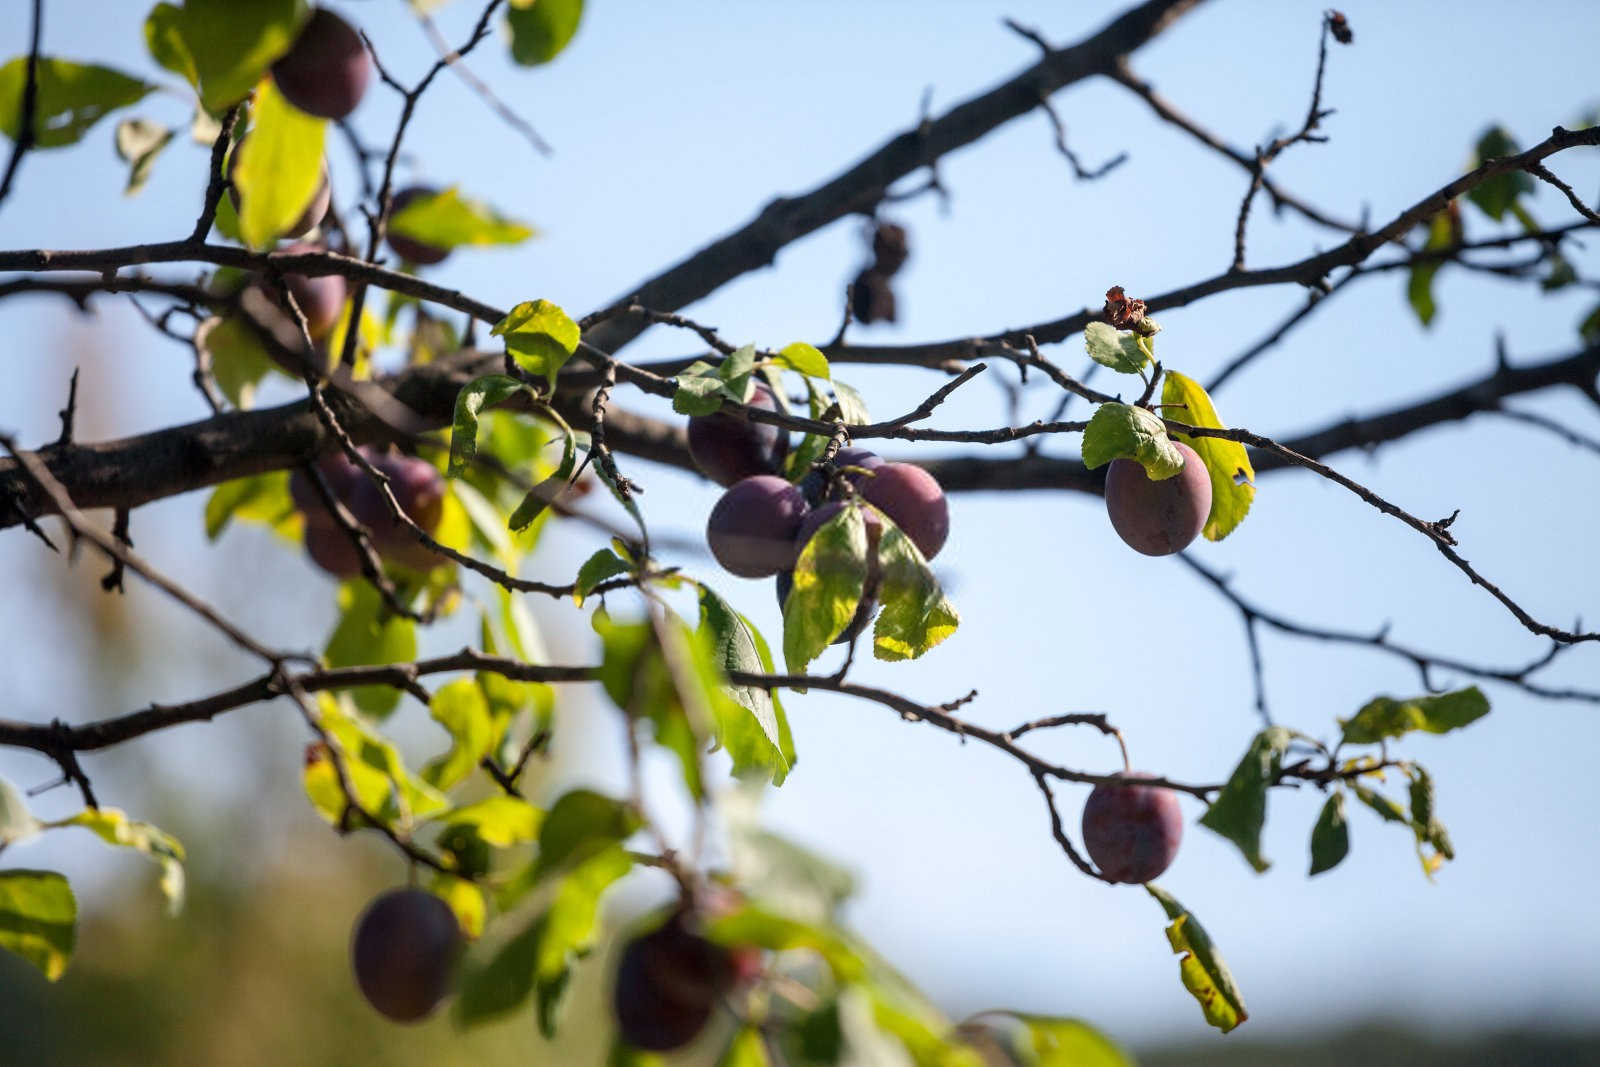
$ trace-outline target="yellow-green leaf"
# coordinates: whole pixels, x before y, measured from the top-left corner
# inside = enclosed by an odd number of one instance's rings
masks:
[[[504,337],[507,351],[525,371],[548,378],[552,383],[558,371],[576,351],[581,333],[579,327],[562,308],[546,299],[521,302],[490,330],[492,335]]]
[[[1253,482],[1255,474],[1244,446],[1237,442],[1208,437],[1192,437],[1176,432],[1175,437],[1194,450],[1205,463],[1212,486],[1212,506],[1202,533],[1210,541],[1221,541],[1243,521],[1251,506],[1256,491]],[[1175,421],[1202,428],[1224,428],[1209,396],[1199,383],[1177,372],[1167,371],[1162,393],[1162,404],[1184,406],[1164,409],[1165,415]]]
[[[1155,885],[1147,885],[1146,889],[1161,905],[1172,922],[1165,930],[1174,954],[1180,954],[1180,975],[1183,983],[1200,1005],[1207,1022],[1226,1034],[1248,1019],[1248,1013],[1232,976],[1200,922],[1169,894]]]
[[[488,246],[520,243],[535,235],[536,231],[520,221],[503,216],[483,202],[464,197],[455,186],[439,192],[415,197],[390,218],[389,231],[423,244],[446,249],[470,245]]]
[[[147,42],[161,63],[182,66],[184,53],[193,67],[203,106],[215,115],[242,99],[255,87],[272,63],[289,50],[310,10],[305,0],[188,0],[161,24],[162,51],[157,52],[147,26]],[[181,53],[173,43],[166,26],[173,26],[182,43]]]
[[[161,867],[161,887],[171,913],[181,910],[185,894],[184,849],[178,840],[152,824],[129,819],[122,810],[109,808],[88,809],[50,826],[78,826],[88,829],[109,844],[131,848],[146,856]]]
[[[323,158],[326,120],[308,115],[289,104],[270,79],[263,80],[256,92],[250,132],[236,148],[239,157],[231,176],[240,198],[239,221],[241,239],[248,247],[259,250],[269,248],[300,219],[323,179]]]
[[[77,909],[74,895],[65,877],[55,872],[19,869],[0,871],[0,947],[16,954],[35,966],[51,981],[59,979],[64,972],[75,946]]]
[[[577,31],[583,12],[584,0],[512,0],[507,18],[511,33],[511,54],[516,63],[527,66],[541,65],[554,59],[568,44]]]

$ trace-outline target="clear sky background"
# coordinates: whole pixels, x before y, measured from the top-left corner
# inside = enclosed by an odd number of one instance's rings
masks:
[[[546,69],[513,70],[501,45],[485,44],[471,62],[557,149],[539,158],[451,76],[423,101],[409,138],[407,176],[462,187],[539,226],[543,237],[515,250],[460,253],[429,276],[499,306],[544,296],[581,315],[749,218],[774,196],[810,189],[913,123],[926,85],[939,112],[1034,62],[1037,50],[999,25],[1007,14],[1065,44],[1093,31],[1123,5],[948,2],[669,5],[595,1],[570,51]],[[1488,687],[1493,714],[1461,735],[1406,739],[1394,751],[1428,764],[1460,856],[1429,885],[1404,831],[1352,810],[1353,855],[1338,870],[1308,881],[1306,838],[1323,797],[1310,791],[1274,793],[1261,877],[1224,841],[1194,824],[1164,884],[1201,917],[1234,968],[1259,1031],[1285,1031],[1387,1013],[1458,1028],[1593,1021],[1600,999],[1593,772],[1600,709]],[[1032,780],[1011,759],[868,705],[813,695],[788,701],[801,763],[764,807],[771,824],[836,857],[862,876],[852,923],[953,1012],[1001,1006],[1089,1017],[1129,1042],[1200,1034],[1200,1015],[1179,985],[1156,905],[1139,891],[1085,880],[1058,852]],[[1220,780],[1258,727],[1240,619],[1178,561],[1139,558],[1114,538],[1097,497],[1039,491],[954,497],[951,542],[937,564],[964,618],[956,637],[910,666],[858,662],[857,677],[935,703],[980,690],[963,714],[992,728],[1069,710],[1106,710],[1127,733],[1135,764],[1188,780]],[[1098,302],[1109,284],[1152,295],[1226,268],[1244,173],[1167,127],[1117,85],[1092,81],[1055,97],[1074,149],[1090,164],[1127,150],[1131,160],[1103,182],[1075,183],[1036,113],[943,160],[951,211],[926,198],[888,212],[911,228],[913,258],[898,282],[902,323],[855,332],[873,343],[944,339],[1048,320]],[[1600,10],[1581,0],[1506,8],[1486,1],[1448,5],[1349,3],[1357,44],[1329,56],[1327,144],[1294,147],[1271,171],[1284,186],[1340,215],[1383,221],[1462,171],[1484,126],[1499,121],[1526,146],[1600,101],[1592,57]],[[1406,305],[1401,274],[1361,280],[1216,397],[1225,420],[1284,436],[1438,392],[1490,369],[1498,331],[1514,363],[1571,352],[1594,291],[1545,294],[1445,268],[1436,284],[1440,317],[1424,331]],[[1306,623],[1376,629],[1437,653],[1509,667],[1545,647],[1413,533],[1331,484],[1297,472],[1264,476],[1251,517],[1227,542],[1194,550],[1253,599]],[[1542,620],[1600,622],[1599,458],[1516,422],[1481,416],[1331,462],[1423,518],[1455,510],[1464,554]],[[72,578],[25,533],[0,537],[0,679],[9,716],[82,720],[198,695],[252,674],[254,665],[133,581],[125,605],[79,609],[101,567],[86,560]],[[80,437],[104,440],[204,416],[184,348],[148,331],[127,304],[102,299],[92,321],[36,297],[0,302],[7,375],[0,424],[31,444],[53,440],[68,376],[82,364]],[[1210,2],[1135,56],[1134,67],[1188,113],[1241,146],[1297,126],[1305,113],[1322,3]],[[168,150],[141,196],[124,200],[108,121],[74,149],[30,155],[0,219],[0,247],[96,247],[173,238],[193,225],[206,155],[187,142]],[[275,643],[319,646],[332,622],[332,584],[263,530],[237,527],[208,549],[198,492],[137,511],[137,547]],[[112,802],[257,797],[278,833],[312,824],[298,786],[299,745],[275,705],[93,759]],[[776,262],[687,310],[736,341],[772,345],[833,335],[843,287],[862,263],[859,222],[851,219],[788,247]],[[1264,634],[1268,695],[1280,721],[1323,737],[1372,695],[1416,693],[1416,672],[1397,660]],[[1163,359],[1203,381],[1305,299],[1287,287],[1226,294],[1161,316]],[[145,5],[58,0],[48,5],[47,52],[155,73],[137,42]],[[682,473],[624,460],[656,529],[697,537],[717,489]],[[570,694],[560,740],[574,778],[618,781],[616,724],[590,696]],[[399,3],[335,4],[371,31],[387,64],[409,81],[432,55]],[[1288,263],[1337,240],[1259,203],[1251,221],[1250,265]],[[942,381],[936,372],[839,367],[882,418],[906,411]],[[58,866],[111,892],[143,871],[103,861],[80,840],[38,844],[18,862]],[[682,556],[775,637],[779,619],[770,584],[721,575],[706,557]],[[977,380],[939,410],[938,427],[998,426],[1007,417],[994,381]],[[599,543],[576,525],[549,537],[527,573],[564,581]],[[575,663],[594,654],[580,613],[539,604],[554,658]],[[1047,755],[1093,771],[1114,769],[1114,748],[1095,734],[1037,736]],[[1600,436],[1600,416],[1575,392],[1516,401]],[[1575,149],[1551,163],[1586,198],[1600,184],[1600,154]],[[1600,655],[1592,645],[1559,660],[1547,679],[1595,688]],[[376,85],[356,117],[368,139],[388,139],[395,98]],[[690,354],[692,337],[657,329],[627,356]],[[49,776],[44,761],[0,752],[0,773],[28,786]],[[1530,207],[1551,225],[1574,217],[1562,197],[1541,186]],[[330,150],[341,203],[354,199],[349,157],[336,138]],[[25,19],[0,19],[0,57],[25,50]],[[174,95],[136,110],[181,126],[187,107]],[[477,10],[459,0],[440,16],[455,41]],[[408,738],[437,743],[413,706],[397,727]],[[1084,362],[1077,337],[1047,353],[1073,372]],[[247,850],[195,861],[250,872]],[[1056,394],[1036,388],[1024,417],[1047,415]],[[666,407],[623,389],[615,402],[660,414]],[[458,647],[465,631],[446,626],[427,648]],[[929,445],[886,450],[910,459],[953,453]],[[1491,224],[1469,209],[1468,237],[1491,236]],[[1080,793],[1058,790],[1074,833]],[[39,808],[65,811],[74,799],[57,790]]]

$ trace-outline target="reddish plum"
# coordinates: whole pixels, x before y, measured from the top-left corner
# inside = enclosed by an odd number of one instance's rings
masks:
[[[758,475],[738,481],[723,494],[711,511],[707,525],[707,540],[712,554],[723,567],[735,575],[753,578],[768,577],[793,566],[796,552],[795,538],[808,507],[800,491],[782,478],[772,475]]]
[[[1209,474],[1201,458],[1186,444],[1173,442],[1185,461],[1183,469],[1172,477],[1157,481],[1150,480],[1141,464],[1131,459],[1114,459],[1106,473],[1105,503],[1112,526],[1126,544],[1145,555],[1160,556],[1173,554],[1188,546],[1201,532],[1208,517],[1212,501],[1212,489]]]
[[[702,473],[720,485],[728,487],[746,477],[780,473],[789,448],[789,432],[781,427],[747,420],[725,411],[689,418],[687,432],[690,456]],[[765,383],[756,382],[746,404],[759,409],[776,412],[780,409],[772,391]]]
[[[1148,776],[1131,772],[1117,777],[1128,779],[1129,785],[1099,785],[1092,791],[1082,814],[1082,832],[1087,853],[1107,878],[1114,882],[1146,883],[1161,875],[1174,860],[1182,837],[1183,821],[1176,794],[1167,789],[1137,783]]]
[[[272,76],[280,92],[295,107],[313,116],[335,120],[346,118],[360,102],[371,80],[372,64],[363,42],[355,29],[337,15],[324,8],[315,8],[289,50],[272,65]]]
[[[948,504],[936,479],[922,468],[906,463],[886,463],[872,470],[871,477],[861,477],[860,488],[863,497],[889,517],[916,546],[926,559],[934,558],[946,542],[949,530]]]

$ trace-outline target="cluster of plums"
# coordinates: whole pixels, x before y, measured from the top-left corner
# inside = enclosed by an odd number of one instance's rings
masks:
[[[375,482],[341,451],[333,451],[318,459],[315,464],[331,492],[369,532],[374,549],[383,560],[417,571],[427,571],[441,562],[441,557],[419,541],[413,532],[393,517]],[[339,526],[310,477],[300,469],[291,474],[289,486],[292,499],[305,520],[304,540],[308,554],[320,568],[343,580],[361,572],[361,557],[349,534]],[[390,488],[401,507],[416,524],[431,534],[437,529],[442,515],[446,485],[438,470],[425,460],[361,446],[360,453],[389,479]]]
[[[712,509],[707,524],[707,544],[718,563],[734,575],[751,578],[776,577],[780,603],[787,599],[794,564],[810,538],[858,497],[872,507],[864,511],[869,544],[867,588],[856,622],[845,633],[852,637],[872,612],[872,591],[876,585],[876,547],[882,530],[877,511],[888,517],[915,544],[925,558],[932,559],[944,545],[949,531],[948,505],[938,482],[925,470],[909,463],[889,463],[865,448],[841,448],[832,459],[833,478],[821,468],[813,469],[797,486],[779,475],[790,444],[787,430],[774,425],[749,421],[723,411],[689,419],[688,439],[690,455],[702,473],[727,489]],[[776,397],[765,383],[756,383],[747,404],[760,410],[779,411]]]
[[[1104,492],[1105,503],[1112,526],[1125,543],[1144,555],[1161,556],[1177,553],[1189,545],[1204,528],[1211,508],[1213,492],[1209,474],[1203,461],[1193,449],[1181,442],[1172,442],[1184,460],[1182,470],[1172,477],[1152,481],[1141,464],[1131,459],[1115,459],[1108,468]]]
[[[1141,783],[1149,776],[1133,772],[1119,775],[1119,783],[1097,785],[1086,802],[1082,815],[1081,829],[1087,852],[1106,879],[1113,882],[1143,884],[1160,876],[1173,862],[1182,838],[1183,819],[1175,793],[1165,788]]]

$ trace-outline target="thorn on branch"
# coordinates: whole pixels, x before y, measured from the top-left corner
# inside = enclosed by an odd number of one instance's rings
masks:
[[[70,379],[68,395],[66,405],[59,413],[61,424],[61,431],[57,441],[57,447],[64,447],[73,443],[73,439],[77,404],[77,394],[80,368],[75,367]]]

